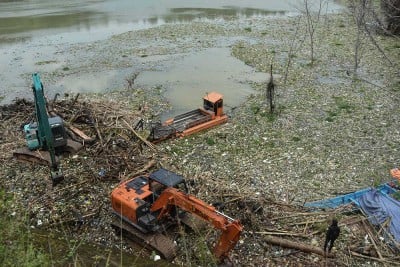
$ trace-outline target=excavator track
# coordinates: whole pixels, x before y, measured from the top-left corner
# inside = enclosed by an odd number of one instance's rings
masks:
[[[122,235],[135,242],[151,250],[155,250],[159,253],[161,257],[169,261],[175,258],[176,254],[176,244],[170,238],[163,234],[159,233],[144,233],[131,224],[122,219],[118,216],[114,214],[111,224],[116,230],[122,231]]]

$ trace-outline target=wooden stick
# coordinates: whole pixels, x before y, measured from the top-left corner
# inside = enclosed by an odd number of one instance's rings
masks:
[[[291,226],[305,225],[303,224],[307,225],[306,226],[310,224],[324,222],[326,222],[326,218],[323,219],[310,221],[308,220],[304,222],[293,223],[289,225]]]
[[[388,217],[384,222],[384,223],[380,225],[380,228],[377,234],[379,235],[381,232],[381,231],[385,229],[385,227],[389,225],[391,221],[391,217]]]
[[[134,177],[135,177],[145,172],[149,169],[155,165],[156,165],[156,161],[154,159],[150,161],[143,167],[143,168],[139,170],[134,173],[131,173],[127,175],[128,178],[121,180],[121,182],[131,178]]]
[[[101,146],[103,147],[103,139],[101,134],[98,128],[98,124],[97,117],[95,120],[94,127],[99,138]]]
[[[307,220],[304,227],[303,232],[303,234],[305,234],[307,230],[309,223],[309,221]],[[311,221],[311,223],[312,223],[312,222]]]
[[[277,232],[267,231],[263,231],[261,232],[252,232],[255,234],[270,235],[287,236],[292,236],[305,237],[309,237],[309,235],[295,233],[287,232]]]
[[[362,223],[364,227],[364,228],[369,236],[370,236],[371,242],[373,245],[378,255],[380,260],[384,260],[384,258],[383,258],[381,253],[375,242],[374,237],[372,233],[368,227],[367,226],[365,222],[366,221],[362,221]]]
[[[275,237],[271,236],[265,236],[264,239],[266,242],[271,244],[276,245],[283,247],[296,249],[307,253],[313,253],[332,258],[334,254],[325,252],[320,248],[316,247],[305,244],[295,242]]]
[[[392,264],[394,266],[398,266],[400,265],[399,262],[395,262],[384,259],[375,258],[375,257],[368,256],[361,254],[358,253],[353,251],[350,251],[351,255],[358,257],[364,258],[380,262],[385,263]]]
[[[325,215],[329,215],[332,213],[330,212],[310,212],[306,213],[298,213],[290,215],[277,217],[272,218],[269,220],[276,220],[288,218],[294,217],[307,216]],[[282,214],[282,212],[278,212],[281,214]],[[293,212],[288,212],[291,213]]]
[[[141,140],[154,151],[157,151],[156,147],[153,144],[142,137],[130,126],[132,125],[129,125],[124,119],[122,120],[131,131]]]
[[[350,225],[358,223],[362,221],[364,221],[368,219],[364,217],[354,218],[356,217],[351,217],[349,218],[344,219],[341,221],[341,225]]]
[[[80,93],[78,93],[73,100],[69,106],[69,108],[72,108],[73,104],[74,106],[77,101],[80,95]]]
[[[72,132],[76,134],[80,137],[86,142],[90,142],[94,141],[94,138],[87,136],[84,132],[79,129],[68,123],[66,123],[68,128],[70,128]]]

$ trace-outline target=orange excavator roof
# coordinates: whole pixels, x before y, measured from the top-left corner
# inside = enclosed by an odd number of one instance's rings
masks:
[[[216,92],[212,92],[208,93],[202,98],[209,101],[213,103],[217,102],[218,100],[222,99],[223,95]]]

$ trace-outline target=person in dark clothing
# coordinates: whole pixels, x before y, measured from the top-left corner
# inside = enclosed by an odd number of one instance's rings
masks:
[[[333,219],[331,224],[328,229],[326,233],[326,238],[324,246],[324,252],[327,252],[327,248],[328,248],[328,252],[330,252],[333,246],[334,242],[338,237],[340,233],[340,229],[338,225],[338,221],[335,219]]]

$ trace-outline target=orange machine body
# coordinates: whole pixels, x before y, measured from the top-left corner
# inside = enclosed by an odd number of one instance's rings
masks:
[[[215,228],[221,231],[222,233],[214,248],[214,253],[217,259],[221,260],[228,257],[228,253],[232,250],[238,241],[243,228],[239,221],[231,218],[216,210],[214,206],[208,204],[192,195],[186,193],[179,189],[183,184],[186,191],[186,184],[183,177],[170,171],[164,169],[160,169],[148,175],[138,176],[132,179],[122,182],[111,194],[112,207],[115,214],[119,215],[121,219],[138,229],[144,233],[150,233],[166,229],[171,219],[176,221],[176,217],[186,213],[191,214],[210,224]]]
[[[115,189],[113,190],[112,195],[112,207],[114,211],[123,216],[128,220],[133,223],[137,223],[137,214],[136,212],[141,205],[143,205],[142,201],[152,196],[153,193],[150,190],[148,184],[143,184],[140,191],[127,189],[127,184],[133,180],[129,180],[122,183]],[[148,179],[148,177],[140,176],[135,178],[138,184]]]
[[[153,128],[149,137],[150,141],[156,143],[169,138],[184,137],[218,125],[227,122],[228,117],[223,110],[223,96],[215,91],[207,94],[203,97],[203,107],[178,115],[165,121],[164,123]]]

